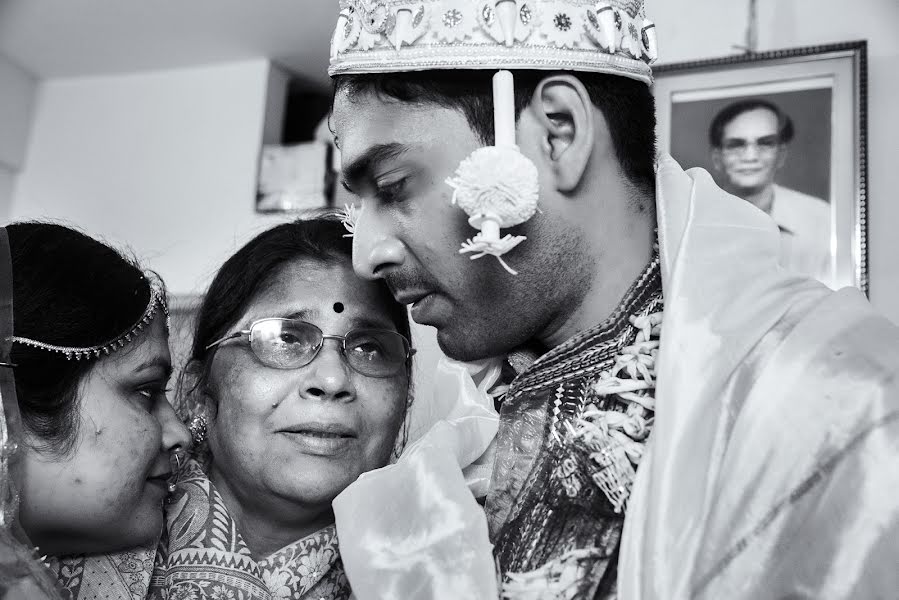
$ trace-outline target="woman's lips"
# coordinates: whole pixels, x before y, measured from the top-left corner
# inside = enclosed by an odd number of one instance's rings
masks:
[[[355,431],[351,428],[338,423],[310,423],[285,428],[279,432],[299,446],[304,453],[322,456],[333,456],[343,453],[353,444],[357,437]]]
[[[171,472],[149,477],[145,480],[154,487],[160,489],[164,493],[168,493],[169,488],[169,484],[172,478],[172,474]]]
[[[334,456],[345,452],[352,444],[356,438],[335,434],[306,431],[302,431],[296,432],[291,431],[282,433],[299,446],[304,453],[322,456]]]

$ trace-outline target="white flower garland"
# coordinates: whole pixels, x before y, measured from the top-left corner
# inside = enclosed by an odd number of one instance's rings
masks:
[[[600,397],[614,395],[628,404],[625,412],[598,409],[593,405],[588,405],[575,426],[568,426],[573,439],[581,440],[591,452],[590,456],[600,468],[593,476],[593,480],[607,497],[616,512],[623,512],[653,423],[655,376],[663,313],[659,312],[641,316],[630,316],[630,324],[639,330],[634,343],[623,348],[610,369],[601,373],[592,390]]]

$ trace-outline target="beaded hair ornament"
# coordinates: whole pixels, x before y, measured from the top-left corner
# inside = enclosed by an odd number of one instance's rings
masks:
[[[339,17],[331,44],[329,75],[403,72],[445,69],[496,69],[493,84],[495,146],[480,147],[463,160],[453,176],[445,182],[453,188],[452,202],[468,213],[470,226],[480,231],[462,244],[459,252],[476,259],[492,254],[510,274],[518,274],[501,257],[525,240],[525,236],[500,235],[500,230],[528,221],[536,212],[539,192],[537,167],[519,151],[515,140],[514,82],[510,69],[561,70],[605,73],[633,78],[648,84],[652,82],[650,65],[658,57],[654,23],[646,18],[641,0],[341,0]],[[351,234],[355,225],[355,215],[348,210],[344,222]]]
[[[166,318],[166,325],[168,329],[168,320],[169,314],[163,291],[162,283],[153,276],[144,276],[150,286],[150,299],[142,315],[131,328],[121,335],[102,344],[86,347],[72,347],[55,345],[28,338],[16,336],[11,337],[13,342],[52,352],[65,354],[67,360],[79,360],[83,359],[87,360],[104,356],[116,351],[132,341],[155,317],[158,311],[162,311]]]

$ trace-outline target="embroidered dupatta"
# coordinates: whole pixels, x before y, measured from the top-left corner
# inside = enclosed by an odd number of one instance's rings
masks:
[[[22,425],[19,412],[12,364],[10,358],[13,330],[13,300],[11,256],[7,231],[4,227],[0,227],[0,363],[0,422],[0,597],[12,599],[25,598],[32,600],[54,599],[58,597],[55,583],[37,558],[37,554],[21,527],[18,518],[22,472],[20,441],[23,437]]]
[[[255,560],[238,530],[221,497],[198,463],[191,459],[180,476],[174,501],[167,507],[166,536],[161,545],[159,560],[151,582],[150,599],[157,600],[271,600],[277,599],[308,600],[345,600],[351,595],[339,553],[335,526],[331,525],[289,545],[261,560]]]
[[[88,600],[112,598],[124,600],[146,600],[156,552],[155,546],[151,548],[131,549],[115,553],[100,555],[85,555],[48,558],[46,564],[57,580],[62,596],[65,600]]]

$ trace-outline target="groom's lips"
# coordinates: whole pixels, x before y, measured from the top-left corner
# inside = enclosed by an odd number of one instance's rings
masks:
[[[433,292],[425,290],[419,291],[411,291],[399,290],[392,293],[397,301],[402,304],[413,306],[432,294]]]
[[[414,291],[402,291],[394,295],[397,301],[410,307],[410,313],[413,320],[419,324],[436,325],[434,310],[435,302],[438,296],[436,292],[428,290],[418,290]]]

